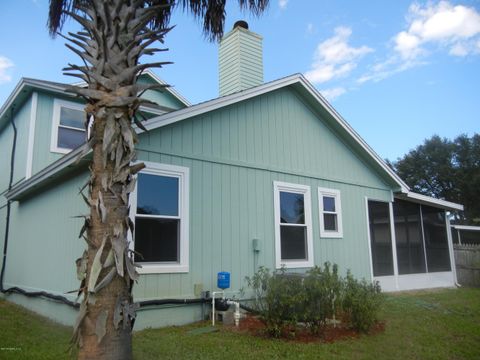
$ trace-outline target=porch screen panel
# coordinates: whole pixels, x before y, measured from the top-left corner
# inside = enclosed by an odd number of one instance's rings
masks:
[[[398,271],[399,274],[405,274],[426,273],[425,259],[422,232],[420,210],[420,205],[396,199],[393,204],[395,228]]]
[[[368,200],[369,221],[369,225],[371,246],[373,269],[374,276],[385,276],[394,274],[393,265],[392,245],[390,221],[389,210],[389,204],[384,202],[372,201]]]
[[[443,210],[423,205],[421,205],[422,211],[426,250],[427,258],[428,272],[451,271],[450,256],[448,245],[445,211]]]

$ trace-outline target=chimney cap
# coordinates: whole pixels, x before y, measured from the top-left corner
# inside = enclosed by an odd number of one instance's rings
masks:
[[[248,24],[247,22],[243,20],[239,20],[234,23],[233,29],[237,28],[235,27],[240,27],[248,30],[249,28]]]

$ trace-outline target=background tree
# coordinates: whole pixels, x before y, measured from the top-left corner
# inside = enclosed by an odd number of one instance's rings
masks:
[[[464,212],[457,217],[459,222],[469,224],[480,224],[480,134],[475,134],[470,138],[466,135],[460,135],[452,141],[438,136],[434,136],[412,150],[402,158],[397,159],[392,165],[397,172],[407,183],[416,192],[430,196],[463,204],[465,208]]]
[[[90,178],[87,184],[88,196],[83,196],[90,209],[80,234],[86,241],[88,246],[82,257],[77,260],[77,273],[82,283],[79,292],[83,297],[74,331],[73,339],[79,346],[79,359],[128,359],[132,358],[131,335],[135,313],[131,292],[133,283],[138,278],[128,246],[127,231],[133,232],[133,224],[128,215],[129,195],[135,186],[135,174],[143,168],[143,164],[131,164],[135,156],[134,148],[138,138],[132,127],[132,122],[143,128],[136,116],[138,107],[147,101],[140,98],[141,92],[162,86],[137,84],[137,80],[144,69],[163,66],[166,62],[138,63],[142,55],[152,55],[165,49],[151,48],[152,43],[162,42],[167,33],[172,12],[177,8],[187,11],[203,22],[203,32],[211,41],[221,38],[224,29],[226,0],[50,0],[48,27],[51,35],[55,36],[68,16],[79,23],[82,30],[64,36],[69,42],[66,46],[81,58],[83,65],[69,64],[64,73],[86,81],[87,87],[69,87],[70,91],[84,98],[86,102],[86,122],[93,121],[91,135],[80,157],[91,149],[93,153]],[[240,7],[259,15],[266,7],[269,0],[238,0]]]

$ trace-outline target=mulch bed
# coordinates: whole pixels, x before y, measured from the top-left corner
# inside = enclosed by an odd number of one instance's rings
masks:
[[[295,329],[295,333],[288,331],[281,335],[281,339],[301,343],[311,343],[315,342],[326,343],[332,343],[341,340],[356,338],[362,335],[353,329],[348,328],[341,324],[337,324],[338,326],[328,325],[321,334],[312,334],[307,328],[299,328]],[[224,327],[228,331],[244,333],[265,338],[271,338],[266,331],[266,327],[265,326],[258,317],[248,314],[247,316],[241,319],[238,327],[232,326]],[[378,322],[373,327],[368,334],[373,335],[381,333],[385,330],[385,322]]]

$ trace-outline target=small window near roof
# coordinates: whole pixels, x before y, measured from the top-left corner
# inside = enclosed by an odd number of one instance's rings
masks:
[[[61,100],[55,99],[54,104],[52,130],[51,151],[59,153],[67,153],[81,145],[86,141],[86,135],[84,123],[85,119],[84,107],[82,104]]]
[[[343,237],[342,221],[341,202],[340,191],[335,189],[318,188],[320,224],[320,237],[340,238]]]

